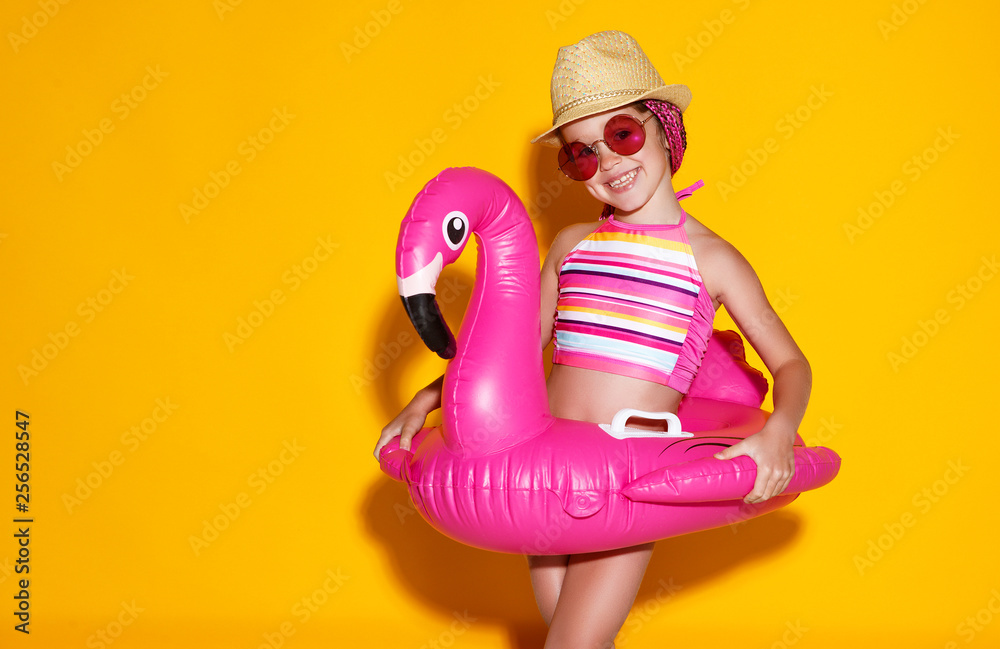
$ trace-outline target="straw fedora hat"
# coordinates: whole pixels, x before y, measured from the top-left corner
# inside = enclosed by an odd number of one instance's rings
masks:
[[[692,100],[688,86],[680,84],[666,85],[648,58],[633,37],[621,31],[605,31],[588,36],[577,43],[559,49],[551,80],[551,97],[553,112],[552,128],[530,141],[553,146],[561,145],[556,129],[568,122],[645,99],[656,99],[671,102],[683,112]]]

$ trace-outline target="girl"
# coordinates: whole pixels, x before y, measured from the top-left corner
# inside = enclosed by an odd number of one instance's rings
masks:
[[[770,305],[754,271],[737,250],[683,210],[677,202],[702,185],[675,194],[671,179],[682,161],[686,138],[681,115],[690,101],[690,90],[684,85],[666,85],[636,42],[626,33],[613,31],[597,33],[559,51],[552,79],[553,127],[534,140],[559,147],[559,166],[570,178],[584,183],[589,193],[605,205],[602,220],[569,226],[556,235],[541,271],[541,348],[556,340],[552,368],[547,383],[551,412],[558,417],[606,424],[621,408],[675,412],[701,362],[716,309],[723,304],[773,376],[775,410],[762,430],[716,455],[721,460],[747,454],[757,465],[757,481],[745,500],[750,503],[765,501],[785,490],[794,469],[792,445],[808,401],[812,375],[806,359]],[[610,648],[631,607],[653,548],[653,543],[604,552],[566,556],[528,556],[531,578],[539,609],[549,628],[545,649]],[[395,435],[406,450],[431,411],[441,406],[441,378],[423,389],[383,430],[374,455]],[[630,426],[651,424],[631,419]]]

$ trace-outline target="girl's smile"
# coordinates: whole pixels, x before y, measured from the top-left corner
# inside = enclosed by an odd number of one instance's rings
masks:
[[[606,184],[614,191],[620,193],[627,191],[633,187],[633,182],[639,173],[639,169],[636,168],[623,174]]]

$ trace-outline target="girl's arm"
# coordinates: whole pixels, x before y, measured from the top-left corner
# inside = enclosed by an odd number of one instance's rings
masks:
[[[811,388],[811,370],[807,360],[767,299],[758,277],[746,259],[733,247],[720,239],[712,252],[713,283],[720,289],[716,298],[723,304],[744,335],[764,362],[773,378],[773,396],[774,410],[762,430],[715,456],[721,460],[743,455],[751,457],[757,465],[757,477],[754,487],[744,500],[749,503],[761,502],[781,493],[787,486],[794,472],[793,442],[806,409]]]

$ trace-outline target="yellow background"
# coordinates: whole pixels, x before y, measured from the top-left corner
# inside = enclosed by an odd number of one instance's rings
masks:
[[[381,474],[370,454],[381,426],[443,366],[415,341],[394,291],[395,230],[414,193],[443,166],[476,165],[500,175],[531,205],[543,251],[563,224],[594,218],[599,206],[556,172],[553,152],[528,145],[549,121],[548,79],[557,49],[595,31],[620,28],[635,35],[667,81],[689,84],[695,98],[687,113],[689,150],[674,186],[707,183],[684,207],[738,247],[752,261],[776,307],[813,364],[815,388],[801,434],[838,450],[845,464],[836,482],[761,520],[660,543],[619,646],[990,647],[1000,639],[1000,569],[997,557],[996,319],[1000,286],[990,265],[1000,246],[995,205],[998,10],[987,3],[962,1],[628,3],[569,0],[509,3],[188,1],[156,4],[12,0],[2,5],[0,224],[2,343],[0,508],[14,519],[14,411],[31,414],[31,635],[21,635],[5,611],[0,645],[52,647],[125,647],[535,647],[543,634],[522,558],[467,549],[435,533],[413,513],[403,489]],[[474,271],[472,254],[446,274],[446,313],[456,328]],[[10,521],[0,539],[0,611],[14,610],[16,546]],[[215,522],[221,530],[196,551],[191,542]],[[193,214],[196,190],[212,195]]]

